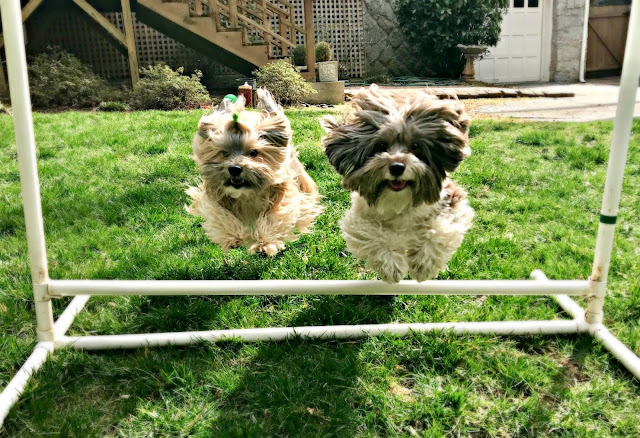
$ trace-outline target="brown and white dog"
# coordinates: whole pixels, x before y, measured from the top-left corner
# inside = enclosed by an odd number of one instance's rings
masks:
[[[307,173],[298,158],[298,152],[291,143],[292,133],[289,121],[268,91],[258,90],[259,105],[263,110],[259,112],[244,111],[244,101],[241,97],[235,103],[225,99],[216,111],[201,118],[193,142],[194,157],[202,178],[202,184],[198,187],[190,187],[187,191],[193,202],[187,209],[190,214],[204,217],[203,228],[208,238],[221,246],[224,251],[240,246],[246,247],[250,253],[263,253],[272,256],[284,248],[285,242],[295,240],[303,233],[309,232],[309,228],[322,210],[316,184]]]
[[[324,140],[325,153],[333,167],[343,176],[341,184],[352,192],[350,209],[343,217],[340,224],[348,249],[357,257],[365,260],[367,267],[378,272],[381,279],[387,282],[398,282],[409,272],[414,279],[420,282],[435,276],[446,267],[470,226],[474,214],[466,199],[466,193],[447,176],[470,154],[468,135],[470,120],[460,103],[438,101],[426,95],[395,99],[374,86],[356,93],[352,99],[349,108],[341,120],[337,121],[330,116],[323,118],[322,124],[328,134]]]

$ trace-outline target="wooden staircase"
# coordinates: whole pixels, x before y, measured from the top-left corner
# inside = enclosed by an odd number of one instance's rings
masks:
[[[136,13],[137,19],[188,46],[240,72],[248,75],[255,69],[275,59],[288,58],[291,48],[295,47],[297,32],[303,33],[313,46],[313,26],[311,20],[311,29],[295,26],[293,5],[286,0],[137,0]],[[305,0],[305,13],[308,7],[311,16],[311,0]]]

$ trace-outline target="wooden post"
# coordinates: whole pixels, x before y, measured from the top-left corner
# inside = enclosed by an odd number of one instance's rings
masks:
[[[230,26],[233,30],[234,29],[238,27],[237,6],[237,0],[228,0],[229,12],[229,18]]]
[[[202,16],[203,12],[203,8],[201,0],[195,0],[194,10],[195,9],[194,14],[197,18],[198,17]]]
[[[279,28],[279,32],[280,36],[286,39],[291,41],[291,40],[287,35],[287,22],[284,21],[283,15],[278,15]],[[289,47],[285,44],[281,44],[281,55],[283,56],[287,56],[289,51]],[[291,29],[292,36],[294,34],[293,29]]]
[[[272,29],[268,20],[267,9],[267,0],[262,0],[261,5],[262,3],[262,14],[261,19],[262,17],[263,26],[267,28],[268,29]]]
[[[217,4],[218,0],[210,0],[209,3],[209,11],[210,15],[214,22],[215,26],[214,25],[216,32],[220,29],[222,25],[220,17],[219,9]]]
[[[304,0],[303,7],[304,8],[305,30],[306,63],[308,70],[307,81],[314,82],[316,81],[315,68],[315,42],[313,18],[313,0]]]
[[[136,85],[140,78],[136,47],[135,37],[132,13],[131,14],[130,0],[121,0],[123,19],[125,30],[126,45],[127,47],[132,86]]]

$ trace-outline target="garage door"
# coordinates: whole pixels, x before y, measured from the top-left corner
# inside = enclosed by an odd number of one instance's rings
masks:
[[[483,59],[476,62],[476,79],[487,82],[518,82],[541,81],[541,68],[543,0],[510,0],[510,6],[503,20],[499,44],[490,49]]]

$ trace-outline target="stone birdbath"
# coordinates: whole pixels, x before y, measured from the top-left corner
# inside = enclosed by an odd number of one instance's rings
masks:
[[[474,60],[484,54],[488,48],[487,46],[473,45],[468,45],[458,44],[457,47],[461,52],[464,56],[466,60],[466,64],[462,74],[462,79],[471,81],[475,80],[475,73]]]

